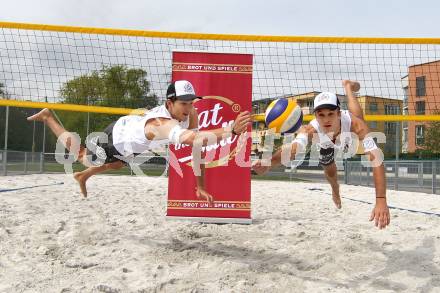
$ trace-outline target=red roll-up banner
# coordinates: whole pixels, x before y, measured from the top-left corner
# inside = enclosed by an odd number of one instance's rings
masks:
[[[250,132],[239,136],[229,137],[215,144],[210,144],[202,149],[202,158],[205,157],[205,189],[214,197],[214,204],[209,204],[203,200],[199,200],[196,195],[196,179],[192,166],[192,147],[185,145],[170,145],[170,158],[167,217],[186,218],[204,222],[235,223],[251,223],[250,152],[251,143]],[[241,111],[251,111],[252,89],[252,54],[215,53],[203,52],[173,52],[172,80],[189,80],[193,85],[197,95],[204,98],[193,104],[199,115],[199,131],[224,127],[232,122]]]

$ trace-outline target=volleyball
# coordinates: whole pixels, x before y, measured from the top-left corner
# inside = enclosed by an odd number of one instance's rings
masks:
[[[265,112],[265,120],[266,124],[269,129],[275,129],[275,132],[283,134],[286,133],[294,133],[299,129],[302,124],[303,118],[303,114],[300,106],[294,100],[290,99],[283,98],[279,98],[271,102],[267,108]]]

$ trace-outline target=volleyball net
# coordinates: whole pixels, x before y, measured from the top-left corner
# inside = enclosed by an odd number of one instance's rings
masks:
[[[412,39],[313,37],[290,37],[178,33],[55,26],[0,22],[0,71],[1,95],[10,102],[2,101],[2,105],[17,105],[21,102],[44,102],[122,108],[148,107],[161,102],[171,77],[171,54],[172,50],[249,53],[254,55],[253,78],[253,101],[283,97],[304,97],[317,92],[331,91],[344,96],[341,79],[358,80],[361,84],[360,97],[365,97],[361,102],[370,104],[366,114],[403,114],[427,116],[435,115],[440,106],[440,99],[436,99],[440,90],[440,39]],[[386,107],[390,100],[397,100],[396,107]],[[395,117],[396,121],[408,119],[403,117]],[[87,108],[92,112],[99,111],[95,108]],[[115,108],[115,113],[126,113]]]
[[[299,37],[181,33],[76,27],[0,22],[0,106],[20,107],[24,109],[47,107],[51,109],[73,111],[60,113],[62,120],[71,128],[87,125],[87,130],[77,131],[81,134],[100,129],[120,115],[125,115],[137,108],[151,108],[163,102],[166,89],[171,77],[173,51],[194,51],[244,53],[253,55],[253,88],[252,92],[253,108],[256,120],[263,120],[266,107],[274,98],[285,97],[295,99],[302,108],[306,121],[311,119],[313,99],[319,92],[327,91],[336,92],[345,108],[345,94],[341,84],[342,79],[358,80],[361,85],[359,100],[371,129],[397,135],[398,128],[416,145],[422,145],[428,121],[440,121],[440,39],[398,38]],[[406,121],[398,126],[396,121]]]

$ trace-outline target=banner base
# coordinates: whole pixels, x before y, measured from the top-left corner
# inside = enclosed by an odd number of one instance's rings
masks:
[[[225,224],[252,224],[252,219],[242,218],[220,218],[200,217],[186,217],[170,216],[166,216],[167,221],[168,220],[184,220],[188,221],[204,223]]]

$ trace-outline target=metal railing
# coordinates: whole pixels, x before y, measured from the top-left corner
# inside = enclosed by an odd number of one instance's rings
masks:
[[[63,165],[57,162],[54,153],[28,152],[5,150],[0,150],[0,175],[19,175],[41,173],[64,173],[66,170]],[[158,176],[167,173],[168,164],[165,156],[155,156],[139,155],[134,162],[138,164],[140,169],[144,174]],[[132,175],[134,174],[133,169],[125,166],[124,168],[114,173]],[[80,170],[84,168],[80,163],[76,162],[72,164],[73,170]]]
[[[420,161],[400,160],[398,161],[385,161],[384,164],[386,174],[387,188],[388,189],[423,192],[427,193],[440,194],[440,160]],[[22,151],[0,150],[1,175],[14,175],[40,173],[62,173],[65,171],[62,165],[56,162],[54,154],[44,154],[40,152],[20,152]],[[318,166],[301,165],[297,168],[286,168],[282,166],[273,169],[265,175],[267,179],[272,179],[292,181],[301,180],[314,182],[318,181],[325,182],[325,177],[322,168]],[[337,172],[340,182],[352,185],[369,186],[374,187],[372,168],[364,166],[360,161],[346,161],[343,168]],[[139,165],[141,170],[148,174],[153,174],[158,175],[166,173],[168,167],[166,156],[145,156],[138,158],[142,161],[149,160]],[[133,174],[132,169],[126,168],[125,174]],[[74,163],[79,167],[80,163]]]
[[[411,191],[415,191],[435,194],[440,192],[440,179],[438,174],[440,171],[440,160],[420,161],[398,160],[400,161],[384,161],[384,165],[385,169],[388,189]],[[348,184],[366,186],[374,186],[372,168],[363,166],[360,161],[348,161],[345,163],[344,176],[344,182]]]
[[[384,165],[386,174],[387,189],[392,190],[397,190],[440,194],[440,160],[419,161],[409,160],[399,160],[397,161],[384,161]],[[317,166],[317,162],[310,162],[306,161],[296,168],[287,168],[283,166],[274,168],[265,174],[266,179],[294,181],[302,180],[313,182],[326,182],[323,170],[321,166]],[[341,167],[338,171],[338,178],[340,182],[351,185],[368,186],[373,187],[374,183],[372,167],[364,167],[360,161],[347,161],[339,167]]]
[[[21,174],[42,173],[44,172],[44,158],[43,153],[39,152],[28,152],[5,150],[0,151],[0,156],[2,175],[14,174],[17,175]]]

